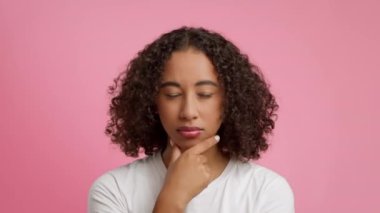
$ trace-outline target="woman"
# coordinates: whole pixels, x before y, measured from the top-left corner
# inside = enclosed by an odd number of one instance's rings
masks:
[[[260,153],[268,148],[267,135],[272,132],[277,104],[257,66],[250,63],[247,56],[242,54],[236,46],[219,34],[200,28],[183,27],[165,34],[144,48],[130,63],[126,71],[117,78],[111,92],[114,96],[110,108],[110,120],[105,131],[114,143],[118,144],[126,155],[136,157],[142,149],[148,157],[133,162],[108,172],[97,179],[90,190],[89,199],[89,212],[141,212],[248,212],[289,213],[294,212],[292,191],[285,179],[273,171],[247,161],[260,158]]]

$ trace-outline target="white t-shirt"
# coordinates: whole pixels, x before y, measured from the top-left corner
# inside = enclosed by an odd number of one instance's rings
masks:
[[[229,213],[233,212],[240,213],[294,213],[294,206],[293,193],[289,185],[285,179],[276,173],[268,169],[253,163],[244,163],[237,160],[230,160],[226,167],[220,176],[213,181],[199,194],[190,201],[186,208],[186,213]],[[154,207],[156,199],[164,182],[165,176],[167,170],[162,160],[161,155],[158,153],[152,156],[137,160],[131,163],[107,172],[96,180],[89,191],[88,210],[89,213],[151,213]]]

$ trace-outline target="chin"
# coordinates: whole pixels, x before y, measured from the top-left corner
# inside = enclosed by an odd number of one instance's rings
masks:
[[[180,149],[182,152],[187,150],[191,148],[197,144],[198,141],[199,143],[199,139],[197,140],[189,140],[183,141],[182,139],[182,141],[178,143],[178,141],[176,144]]]

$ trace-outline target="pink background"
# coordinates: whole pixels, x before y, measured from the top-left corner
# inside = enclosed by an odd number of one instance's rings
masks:
[[[132,160],[125,158],[103,133],[107,117],[108,98],[106,91],[115,76],[122,71],[131,57],[146,44],[162,33],[183,25],[203,26],[220,32],[233,41],[261,67],[269,80],[280,104],[279,119],[272,140],[273,146],[264,156],[261,163],[279,172],[288,179],[295,193],[297,212],[317,213],[324,212],[379,212],[380,173],[378,164],[380,160],[379,114],[380,20],[379,12],[380,4],[377,0],[345,1],[341,0],[299,1],[190,1],[97,1],[93,0],[65,1],[36,0],[32,1],[0,0],[0,156],[1,160],[0,193],[0,212],[85,212],[88,190],[94,179],[104,172]]]

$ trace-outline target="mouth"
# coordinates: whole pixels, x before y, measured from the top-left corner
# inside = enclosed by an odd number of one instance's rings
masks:
[[[200,135],[203,130],[202,128],[196,127],[191,127],[183,126],[185,127],[181,127],[177,129],[177,132],[182,136],[185,138],[190,139],[196,138]]]

